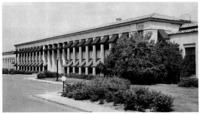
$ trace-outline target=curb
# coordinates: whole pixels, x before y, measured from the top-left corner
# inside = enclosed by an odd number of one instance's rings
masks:
[[[56,82],[45,80],[36,79],[34,76],[34,78],[32,77],[30,78],[25,78],[25,80],[36,81],[45,83],[58,84],[62,84],[62,82]]]
[[[60,105],[69,107],[83,112],[92,112],[84,109],[82,109],[68,105],[66,105],[66,104],[54,101],[44,98],[34,95],[31,96],[37,98],[44,100],[54,103]]]
[[[62,97],[58,93],[54,92],[49,92],[51,93],[42,94],[32,95],[33,97],[48,101],[54,103],[64,106],[66,106],[80,111],[85,112],[120,112],[119,110],[113,109],[109,107],[106,107],[99,105],[88,102],[80,101],[68,98]]]

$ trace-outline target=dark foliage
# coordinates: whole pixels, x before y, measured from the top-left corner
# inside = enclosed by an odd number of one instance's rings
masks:
[[[167,112],[172,110],[173,104],[173,99],[171,96],[165,95],[155,91],[151,91],[147,88],[141,87],[130,88],[130,82],[124,79],[123,79],[116,77],[111,77],[113,78],[108,77],[104,78],[102,77],[98,77],[94,79],[89,83],[82,83],[70,84],[66,84],[65,89],[65,93],[62,95],[70,98],[74,98],[76,100],[89,100],[93,102],[96,101],[101,101],[98,103],[103,105],[104,101],[110,102],[114,102],[114,105],[120,104],[124,104],[124,106],[125,110],[129,110],[144,111],[148,110],[152,111]]]
[[[198,78],[185,78],[181,80],[178,84],[179,87],[198,87]]]
[[[195,66],[195,60],[193,59],[191,59],[187,56],[186,56],[183,61],[182,63],[182,67],[181,78],[183,78],[190,77],[190,76],[195,74],[196,68],[195,69],[196,64]]]
[[[144,112],[144,111],[148,110],[158,112],[168,112],[174,110],[172,109],[173,105],[173,98],[170,96],[162,94],[159,92],[153,91],[149,91],[149,89],[148,88],[138,87],[137,88],[133,88],[126,91],[124,95],[125,99],[124,103],[125,109],[126,110],[135,110]]]
[[[90,80],[94,78],[96,76],[92,75],[87,75],[83,74],[79,75],[80,74],[76,74],[70,73],[72,74],[67,74],[66,77],[68,78],[72,78],[83,79]]]
[[[145,84],[166,83],[178,83],[181,70],[181,66],[182,58],[181,53],[178,48],[178,44],[169,43],[165,41],[162,41],[155,44],[151,42],[149,44],[149,37],[148,35],[143,37],[136,35],[129,38],[119,39],[116,45],[113,45],[113,48],[112,48],[110,53],[105,60],[104,64],[99,64],[98,67],[102,73],[106,74],[104,75],[109,77],[118,76],[127,79],[129,79],[132,83],[137,84]]]
[[[39,73],[38,72],[37,77],[38,79],[47,78],[53,78],[57,77],[57,73],[55,72],[45,71],[43,71]],[[58,74],[59,78],[61,75],[62,74]]]
[[[9,70],[5,68],[3,68],[2,71],[3,74],[9,74]]]
[[[11,74],[32,74],[37,72],[31,71],[25,71],[19,70],[12,69],[8,70],[8,73]]]

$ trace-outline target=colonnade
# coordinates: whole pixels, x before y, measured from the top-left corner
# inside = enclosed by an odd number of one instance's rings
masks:
[[[21,70],[34,71],[38,72],[43,71],[47,71],[56,72],[58,68],[58,73],[70,74],[71,73],[84,74],[88,75],[89,74],[95,75],[100,73],[98,69],[96,67],[100,62],[104,62],[106,56],[108,55],[113,43],[115,43],[119,37],[127,36],[130,33],[124,33],[122,34],[106,35],[104,36],[92,38],[77,40],[64,42],[60,43],[56,43],[45,45],[34,47],[23,48],[18,50],[16,55],[17,61],[17,69]]]

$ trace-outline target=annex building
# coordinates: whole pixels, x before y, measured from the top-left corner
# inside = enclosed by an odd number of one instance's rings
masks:
[[[14,67],[15,61],[15,54],[14,53],[16,52],[12,51],[8,51],[10,52],[4,52],[2,53],[3,57],[2,55],[3,61],[3,68],[8,69],[15,69],[15,65]]]
[[[16,57],[16,61],[15,65],[18,70],[36,71],[40,72],[46,70],[54,72],[58,71],[59,73],[63,73],[67,74],[71,73],[86,74],[91,74],[95,75],[100,73],[96,67],[100,62],[104,62],[106,55],[108,55],[113,43],[115,43],[119,38],[124,37],[128,37],[136,32],[144,35],[149,32],[152,34],[150,40],[157,42],[161,38],[165,38],[177,43],[180,44],[180,48],[183,53],[183,58],[188,54],[192,56],[197,62],[197,52],[198,24],[190,20],[189,16],[187,15],[182,19],[180,18],[152,13],[154,14],[145,15],[140,17],[123,20],[118,20],[115,22],[96,27],[91,28],[83,30],[65,34],[58,36],[51,37],[39,40],[17,44],[15,45],[16,51],[15,50]]]

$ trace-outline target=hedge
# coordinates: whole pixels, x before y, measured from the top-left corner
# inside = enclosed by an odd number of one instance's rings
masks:
[[[89,82],[89,83],[66,84],[65,89],[65,93],[64,91],[63,96],[71,98],[73,98],[76,100],[89,100],[93,102],[96,101],[100,101],[99,104],[103,104],[105,101],[114,103],[114,105],[121,104],[123,104],[125,110],[144,111],[152,111],[165,112],[172,111],[173,105],[173,100],[174,100],[171,96],[162,94],[162,93],[155,91],[151,91],[147,88],[141,87],[130,88],[130,81],[116,77],[110,78],[97,77]]]

